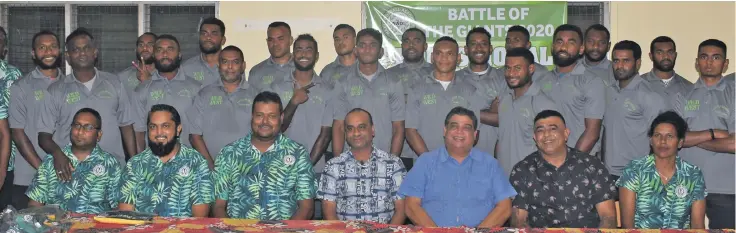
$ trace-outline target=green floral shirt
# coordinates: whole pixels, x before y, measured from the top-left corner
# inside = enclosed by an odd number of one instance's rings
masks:
[[[99,146],[95,147],[92,152],[85,160],[81,161],[71,152],[71,143],[62,149],[74,168],[71,181],[67,182],[60,182],[54,168],[52,155],[48,155],[39,168],[37,173],[25,194],[32,200],[46,204],[59,204],[61,209],[79,213],[96,214],[118,208],[118,200],[117,195],[122,169],[115,157],[111,154],[102,150]]]
[[[8,111],[10,100],[10,86],[17,80],[22,77],[21,71],[15,67],[7,63],[7,61],[0,59],[0,94],[3,98],[0,98],[0,120],[4,120],[8,118]],[[14,171],[14,159],[15,155],[12,151],[17,151],[15,145],[11,140],[11,154],[8,163],[8,171]]]
[[[178,154],[164,164],[159,157],[153,154],[149,148],[134,157],[128,162],[122,180],[120,203],[133,204],[136,211],[151,213],[166,217],[192,217],[192,205],[209,204],[214,201],[210,172],[206,161],[200,153],[188,146],[181,144]]]
[[[227,201],[227,212],[230,218],[239,218],[269,220],[282,220],[289,219],[297,210],[297,201],[315,198],[317,186],[312,165],[305,147],[288,138],[282,134],[277,137],[274,144],[263,154],[251,144],[251,133],[247,136],[229,144],[223,148],[216,160],[215,167],[216,176],[215,187],[215,193],[218,199]]]
[[[635,228],[652,229],[690,229],[690,216],[692,204],[696,201],[706,199],[705,182],[701,170],[697,167],[683,160],[678,156],[676,160],[676,171],[666,186],[663,184],[655,168],[654,155],[649,155],[642,158],[633,160],[625,167],[622,175],[615,185],[626,188],[636,193],[634,224]]]

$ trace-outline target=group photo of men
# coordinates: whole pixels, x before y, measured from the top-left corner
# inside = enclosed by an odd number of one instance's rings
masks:
[[[570,23],[555,27],[551,43],[552,69],[536,62],[528,28],[518,25],[505,28],[504,64],[497,68],[490,64],[493,34],[483,27],[472,28],[461,43],[447,35],[428,42],[427,31],[413,26],[401,33],[401,64],[383,67],[385,36],[377,29],[344,24],[334,26],[332,43],[317,40],[310,34],[293,35],[289,23],[272,21],[264,32],[270,57],[257,61],[246,61],[247,52],[228,41],[224,22],[211,16],[198,25],[199,54],[189,58],[182,57],[181,38],[152,31],[138,35],[134,59],[124,71],[97,69],[100,36],[82,27],[64,37],[46,29],[35,33],[30,49],[35,68],[26,74],[5,60],[8,31],[0,27],[0,180],[0,207],[22,209],[54,204],[69,212],[99,214],[113,210],[137,211],[168,217],[202,217],[270,220],[363,220],[386,224],[444,227],[715,229],[734,229],[735,82],[733,73],[726,75],[729,65],[726,42],[707,38],[696,47],[677,47],[676,41],[664,34],[649,41],[611,41],[611,31],[599,23],[583,29]],[[697,57],[681,57],[678,68],[693,64],[699,76],[684,78],[675,71],[678,50],[697,50]],[[320,58],[333,61],[318,71],[315,65]],[[468,57],[468,67],[458,68],[463,55]],[[642,63],[652,62],[652,70],[640,70]]]

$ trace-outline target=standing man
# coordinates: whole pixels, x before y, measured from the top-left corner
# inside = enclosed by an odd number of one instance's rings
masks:
[[[447,114],[444,124],[444,145],[419,157],[413,169],[409,171],[399,190],[399,194],[405,198],[407,215],[414,224],[423,227],[451,227],[464,226],[482,228],[500,227],[507,221],[511,213],[511,198],[517,195],[497,161],[489,154],[473,148],[477,132],[478,121],[473,111],[460,107],[455,107]]]
[[[317,196],[322,202],[325,220],[362,220],[373,221],[385,224],[403,225],[406,217],[403,197],[398,194],[398,190],[405,175],[406,171],[401,160],[373,146],[374,129],[371,114],[360,108],[352,109],[347,115],[345,122],[347,130],[346,137],[351,150],[329,161],[320,180]]]
[[[131,66],[117,74],[120,78],[121,83],[123,84],[129,97],[132,97],[135,89],[140,83],[150,79],[155,67],[154,65],[155,61],[154,52],[155,42],[157,38],[156,34],[149,32],[147,32],[138,37],[136,44],[136,57]]]
[[[335,120],[333,124],[333,153],[342,153],[345,143],[344,118],[343,114],[347,109],[362,108],[366,110],[376,117],[376,146],[380,149],[387,151],[396,156],[401,154],[404,138],[404,127],[405,101],[402,85],[400,81],[392,78],[386,73],[384,67],[377,62],[383,54],[382,43],[382,34],[377,30],[370,28],[365,28],[358,33],[357,51],[358,63],[353,71],[343,80],[335,85],[338,100]]]
[[[401,42],[403,62],[388,69],[387,72],[389,76],[400,80],[403,85],[405,95],[408,95],[414,85],[425,80],[421,79],[433,71],[432,64],[425,61],[424,54],[427,49],[426,36],[424,32],[417,28],[409,28],[402,34],[402,44]]]
[[[654,119],[661,113],[672,109],[664,94],[660,92],[649,82],[638,75],[639,68],[641,64],[641,48],[636,42],[626,40],[616,43],[612,51],[613,67],[613,75],[617,82],[609,86],[606,92],[606,107],[604,125],[604,149],[605,153],[604,161],[615,182],[622,174],[624,168],[630,161],[648,155],[650,151],[649,137],[645,131]]]
[[[20,70],[8,63],[4,58],[7,51],[7,35],[5,29],[0,26],[0,53],[2,53],[0,57],[0,95],[3,99],[0,99],[0,181],[3,185],[0,185],[0,208],[4,208],[11,203],[12,197],[12,189],[14,177],[14,165],[14,148],[11,148],[12,143],[8,117],[8,111],[10,99],[10,89],[12,84],[22,76]]]
[[[443,115],[458,106],[466,108],[478,113],[485,106],[490,103],[480,103],[481,97],[475,87],[457,77],[455,70],[460,57],[458,44],[453,38],[445,36],[438,39],[434,44],[432,55],[432,61],[434,68],[432,72],[424,74],[409,93],[406,109],[406,139],[413,152],[420,156],[429,151],[442,147],[444,143],[441,135],[442,129]]]
[[[582,62],[586,69],[596,77],[601,78],[606,86],[616,82],[615,81],[612,76],[612,64],[607,58],[607,53],[611,45],[610,38],[610,33],[606,27],[600,24],[594,24],[587,28],[585,32],[584,47],[584,56]]]
[[[44,99],[48,97],[46,91],[50,84],[64,78],[60,66],[62,62],[60,44],[59,39],[55,33],[48,31],[42,31],[34,34],[31,54],[36,68],[24,77],[13,84],[10,89],[10,97],[9,120],[13,142],[17,147],[13,153],[17,155],[14,160],[15,167],[13,185],[13,206],[18,209],[26,208],[29,200],[25,193],[42,161],[46,154],[41,148],[38,142],[38,127],[36,123],[42,110]]]
[[[529,31],[525,27],[518,25],[516,25],[509,28],[506,35],[505,44],[506,52],[515,48],[522,48],[529,49],[531,48],[530,35]],[[535,71],[532,76],[532,80],[538,80],[546,75],[550,73],[546,66],[540,64],[534,61]],[[499,76],[502,77],[505,75],[505,66],[498,69]]]
[[[582,30],[578,27],[567,23],[560,26],[555,30],[553,38],[553,60],[556,66],[553,74],[543,80],[541,84],[542,91],[549,95],[556,102],[557,108],[568,121],[567,127],[572,131],[568,141],[568,146],[575,148],[585,153],[596,154],[600,147],[598,143],[601,132],[601,124],[605,108],[605,94],[606,88],[602,79],[598,78],[587,72],[584,63],[578,59],[584,50]]]
[[[202,21],[199,28],[199,45],[201,53],[200,55],[190,58],[183,63],[182,68],[184,75],[193,78],[199,82],[204,86],[217,82],[219,79],[218,63],[220,50],[226,41],[225,32],[225,24],[220,20],[214,17],[210,17]]]
[[[696,60],[696,67],[700,75],[694,86],[693,90],[683,99],[677,107],[678,113],[684,117],[689,127],[683,147],[680,153],[684,159],[702,169],[707,186],[706,211],[710,229],[734,229],[734,198],[734,176],[723,172],[733,171],[735,144],[734,136],[736,116],[733,107],[736,103],[733,79],[727,79],[722,76],[729,64],[729,60],[726,58],[727,50],[726,44],[719,40],[709,39],[702,42],[698,47],[698,56]]]
[[[253,86],[259,89],[265,89],[275,81],[281,81],[284,77],[288,77],[289,73],[294,72],[294,65],[290,49],[293,42],[293,38],[291,34],[291,30],[290,25],[284,22],[278,21],[269,24],[267,31],[267,44],[270,55],[270,57],[251,68],[248,77],[248,83]]]
[[[218,66],[220,70],[220,81],[202,88],[194,99],[193,104],[188,110],[187,117],[190,123],[187,127],[190,132],[189,139],[193,147],[203,155],[207,161],[210,169],[214,169],[214,162],[222,147],[237,140],[250,131],[250,123],[253,98],[260,92],[244,80],[244,72],[246,64],[242,50],[232,45],[224,48],[220,53],[220,62]]]
[[[267,220],[307,220],[312,218],[316,185],[314,174],[308,153],[303,146],[280,133],[283,116],[281,101],[276,93],[266,91],[256,95],[253,106],[251,124],[252,130],[248,135],[224,147],[221,151],[216,161],[215,170],[216,174],[215,189],[216,200],[214,214],[218,218],[241,218]]]
[[[334,61],[323,68],[319,76],[334,85],[338,81],[346,77],[352,71],[353,67],[356,63],[357,59],[354,51],[356,43],[356,32],[354,28],[347,24],[340,24],[335,27],[333,34],[334,47],[337,54],[335,61]]]
[[[676,46],[675,42],[669,37],[665,36],[660,36],[651,41],[649,57],[653,64],[652,70],[641,77],[649,82],[659,90],[663,90],[663,94],[665,94],[668,101],[674,106],[674,101],[682,98],[690,92],[694,88],[692,83],[675,72],[674,69],[677,57]]]
[[[158,37],[155,44],[155,51],[154,55],[156,71],[153,74],[151,79],[143,82],[135,88],[134,96],[132,99],[132,105],[136,114],[135,127],[138,151],[144,151],[146,143],[145,136],[147,127],[144,119],[147,115],[147,111],[154,105],[159,104],[166,104],[175,107],[178,111],[185,112],[192,104],[194,98],[201,85],[199,82],[185,75],[180,69],[181,58],[179,41],[172,35],[165,34]],[[188,127],[184,127],[182,135],[188,138],[189,133],[189,129],[187,117],[183,117],[183,121]],[[189,145],[189,140],[183,140],[184,145]]]
[[[546,94],[541,92],[540,84],[533,80],[533,74],[536,70],[533,54],[527,48],[516,48],[507,51],[505,62],[505,79],[509,89],[499,96],[498,104],[494,106],[487,112],[491,114],[484,113],[486,119],[481,119],[492,125],[499,126],[499,134],[504,136],[499,138],[496,148],[496,157],[507,176],[516,164],[536,149],[532,135],[534,124],[533,117],[545,110],[555,110],[556,106],[553,100]]]
[[[103,122],[102,129],[108,135],[100,140],[100,148],[114,155],[122,166],[128,158],[135,154],[136,148],[132,117],[135,113],[130,110],[129,99],[123,85],[115,74],[97,70],[94,65],[97,57],[97,50],[92,35],[83,28],[78,28],[67,37],[65,55],[72,70],[71,74],[49,86],[45,95],[37,124],[39,145],[48,154],[53,156],[55,168],[59,177],[62,181],[69,181],[71,177],[71,167],[70,160],[64,154],[60,146],[69,142],[69,133],[72,123],[74,114],[80,109],[85,107],[95,109],[105,119],[116,119]]]

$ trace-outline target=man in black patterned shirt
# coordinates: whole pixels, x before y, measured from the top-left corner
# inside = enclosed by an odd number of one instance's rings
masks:
[[[519,228],[616,228],[617,218],[613,198],[616,189],[603,163],[597,158],[565,145],[570,132],[566,127],[564,118],[559,112],[552,110],[546,110],[539,113],[534,120],[534,138],[538,151],[534,152],[515,165],[511,172],[510,179],[511,184],[518,193],[512,203],[511,226]]]

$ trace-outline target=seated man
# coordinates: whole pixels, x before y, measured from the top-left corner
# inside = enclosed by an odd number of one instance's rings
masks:
[[[62,210],[80,213],[91,214],[96,214],[118,208],[118,201],[116,196],[122,171],[118,161],[113,155],[101,149],[97,143],[102,136],[101,125],[101,116],[97,111],[89,108],[81,108],[74,116],[70,134],[71,143],[62,148],[62,152],[70,160],[72,168],[71,180],[67,182],[60,182],[55,171],[52,155],[48,155],[39,168],[26,193],[30,200],[28,205],[32,208],[49,204],[58,204]]]
[[[504,172],[497,161],[489,154],[473,148],[477,133],[478,119],[472,111],[462,107],[455,107],[447,115],[444,122],[444,146],[423,154],[408,173],[398,193],[406,198],[406,214],[414,224],[424,227],[446,227],[463,226],[483,228],[500,227],[507,221],[511,212],[511,198],[517,194],[507,179]]]
[[[202,155],[192,148],[185,145],[180,144],[179,139],[182,130],[181,117],[175,108],[169,105],[157,104],[152,107],[147,117],[148,139],[148,148],[131,159],[127,164],[127,171],[123,174],[119,209],[151,213],[167,217],[207,217],[209,212],[209,205],[214,199],[209,169],[206,161]]]
[[[518,194],[513,201],[513,209],[511,217],[511,226],[518,228],[616,228],[617,222],[616,212],[613,199],[615,188],[607,170],[600,160],[576,149],[566,146],[566,142],[570,133],[565,124],[565,120],[559,112],[552,110],[543,110],[534,119],[534,140],[537,146],[538,150],[516,164],[511,171],[510,181]]]
[[[323,215],[326,220],[364,220],[401,225],[405,223],[404,199],[398,195],[398,190],[406,172],[401,159],[373,146],[374,127],[371,115],[365,110],[357,108],[350,111],[345,118],[345,137],[350,149],[339,156],[328,161],[321,178],[317,196],[322,199]]]
[[[266,91],[257,95],[253,101],[251,123],[251,133],[244,137],[225,146],[221,151],[215,162],[215,171],[216,175],[215,188],[216,201],[213,214],[218,218],[239,218],[269,220],[308,220],[312,218],[316,184],[311,161],[305,147],[290,139],[280,133],[283,111],[280,97],[275,93]]]

